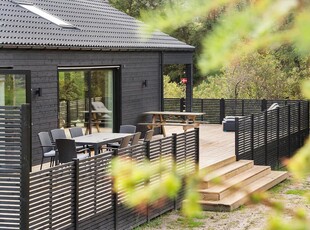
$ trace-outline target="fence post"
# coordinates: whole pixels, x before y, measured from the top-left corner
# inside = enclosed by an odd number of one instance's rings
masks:
[[[241,100],[242,104],[242,116],[244,116],[244,99]]]
[[[298,147],[301,147],[301,103],[299,100],[298,105]]]
[[[266,99],[262,99],[261,104],[261,111],[263,111],[267,110],[267,100]]]
[[[276,108],[277,112],[277,131],[276,129],[277,135],[277,166],[279,169],[280,165],[280,108],[278,108],[280,107]]]
[[[236,160],[239,161],[239,119],[237,116],[235,119],[235,150]]]
[[[253,161],[254,159],[254,114],[251,114],[251,157]]]
[[[196,144],[196,148],[195,155],[196,153],[195,160],[196,170],[197,174],[199,172],[199,168],[200,154],[200,148],[199,144],[200,146],[199,137],[199,128],[195,128],[195,132]]]
[[[180,112],[182,112],[186,110],[185,102],[185,98],[180,98]]]
[[[220,100],[220,118],[219,123],[220,125],[225,117],[225,100],[226,99],[222,98]]]
[[[286,106],[288,106],[288,155],[290,158],[291,154],[291,106],[290,104]]]
[[[204,108],[204,99],[201,99],[201,111],[203,114]],[[201,115],[201,121],[204,121],[204,115]]]
[[[114,229],[117,230],[118,228],[118,194],[116,190],[114,188],[115,184],[114,183],[114,179],[112,179],[112,196],[113,200],[114,214]],[[118,151],[116,148],[113,152],[113,158],[117,157],[118,155]]]
[[[73,158],[74,164],[75,171],[74,169],[75,174],[74,179],[75,177],[75,198],[74,196],[75,202],[75,228],[76,230],[79,229],[79,160],[80,159],[76,158],[74,160]]]
[[[268,117],[268,113],[266,110],[264,113],[264,137],[265,153],[265,164],[267,167],[268,163],[268,145],[267,147],[268,143],[268,122],[267,124],[268,120],[267,122]]]
[[[176,172],[177,170],[177,135],[178,134],[174,133],[172,135],[172,142],[173,140],[172,146],[173,144],[172,149],[172,153],[174,164],[173,172]],[[174,210],[177,210],[178,206],[177,208],[177,197],[175,197],[174,200]]]
[[[150,141],[148,141],[145,143],[145,147],[146,153],[145,151],[145,156],[148,161],[150,161]],[[148,203],[146,207],[147,222],[149,223],[151,218],[150,217],[150,208]],[[145,186],[149,186],[148,185],[150,181],[148,179],[145,183]]]
[[[31,165],[31,124],[30,105],[26,104],[21,106],[21,163],[20,161],[21,167],[21,180],[20,184],[21,188],[20,195],[20,229],[28,230],[29,228],[29,184]]]

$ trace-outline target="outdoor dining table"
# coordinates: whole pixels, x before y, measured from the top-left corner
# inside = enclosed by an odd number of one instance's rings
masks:
[[[119,141],[123,138],[127,136],[134,135],[131,133],[92,133],[94,134],[90,134],[73,138],[71,139],[74,139],[76,144],[79,145],[90,145],[94,147],[94,151],[95,155],[97,155],[102,145],[113,142]]]
[[[146,126],[150,129],[154,129],[156,127],[161,127],[163,135],[166,136],[166,134],[164,126],[182,126],[184,131],[188,131],[186,130],[190,128],[195,128],[199,127],[200,123],[196,121],[196,117],[204,115],[206,113],[196,112],[184,112],[164,111],[148,111],[150,112],[145,112],[142,114],[147,115],[151,115],[152,117],[152,121],[148,123],[138,123],[141,125],[148,125]],[[176,119],[172,122],[171,122],[166,119],[170,117],[176,117]]]

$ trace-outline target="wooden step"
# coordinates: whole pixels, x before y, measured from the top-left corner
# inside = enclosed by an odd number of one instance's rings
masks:
[[[216,185],[211,187],[207,189],[200,189],[199,191],[202,195],[202,199],[205,200],[213,200],[218,201],[222,199],[232,193],[237,187],[241,187],[245,186],[249,184],[270,173],[271,169],[270,166],[253,166],[253,167],[225,181],[224,184],[220,185]]]
[[[236,157],[235,155],[224,158],[223,157],[215,158],[217,157],[212,157],[208,163],[207,161],[207,164],[201,167],[200,166],[200,171],[210,172],[225,166],[234,162],[236,162]]]
[[[249,169],[253,167],[254,163],[250,160],[241,160],[229,164],[222,167],[209,173],[204,177],[203,182],[202,181],[200,188],[202,189],[206,189],[211,187],[212,181],[218,178],[222,181],[226,180]]]
[[[284,171],[271,171],[270,173],[259,179],[245,186],[243,190],[240,190],[233,193],[230,196],[226,197],[219,201],[199,201],[202,206],[203,210],[208,211],[231,211],[237,208],[246,203],[249,199],[248,195],[256,192],[265,191],[280,183],[288,178],[288,172]]]

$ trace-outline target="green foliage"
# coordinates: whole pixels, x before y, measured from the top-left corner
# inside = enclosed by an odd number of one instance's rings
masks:
[[[84,79],[83,72],[60,72],[59,75],[59,99],[61,100],[65,100],[70,101],[75,100],[82,99],[84,94]]]
[[[140,17],[140,11],[143,10],[152,10],[156,9],[161,6],[162,6],[165,1],[163,0],[126,0],[128,1],[120,0],[109,0],[110,4],[116,8],[120,10],[133,17],[138,18]]]
[[[187,87],[183,84],[172,82],[171,81],[169,76],[164,76],[164,98],[180,98],[185,97],[186,88],[184,87]]]

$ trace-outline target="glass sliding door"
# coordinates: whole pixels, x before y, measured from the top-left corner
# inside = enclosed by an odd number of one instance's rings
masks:
[[[99,69],[73,70],[60,68],[58,76],[59,78],[59,127],[64,128],[77,127],[81,127],[84,129],[84,133],[105,132],[113,132],[114,90],[114,69]]]

